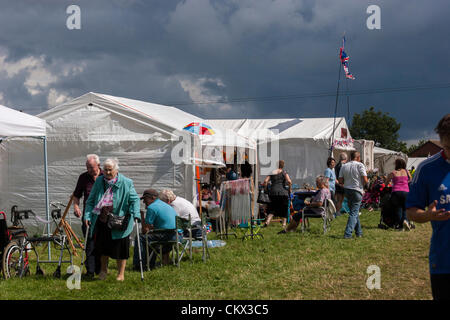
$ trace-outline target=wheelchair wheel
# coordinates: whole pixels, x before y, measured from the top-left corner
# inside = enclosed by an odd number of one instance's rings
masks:
[[[24,267],[24,261],[28,260],[24,256],[20,260],[20,253],[21,249],[17,241],[11,241],[5,248],[2,260],[2,266],[4,278],[7,279],[13,277],[18,277],[29,274],[28,266],[27,263]]]

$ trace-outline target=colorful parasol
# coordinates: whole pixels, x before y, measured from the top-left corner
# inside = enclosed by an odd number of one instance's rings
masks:
[[[185,130],[193,133],[197,135],[211,135],[215,134],[215,133],[210,126],[203,123],[196,122],[192,122],[184,127],[183,130]],[[195,170],[196,172],[197,192],[198,192],[199,210],[200,217],[202,216],[201,191],[200,181],[201,181],[200,177],[200,173],[199,166],[196,166]]]
[[[203,123],[193,122],[184,127],[183,130],[185,130],[193,133],[199,135],[211,135],[215,134],[215,133],[209,125]]]

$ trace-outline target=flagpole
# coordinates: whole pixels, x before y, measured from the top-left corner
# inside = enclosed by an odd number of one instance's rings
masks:
[[[330,147],[329,151],[329,155],[330,157],[332,156],[334,140],[335,130],[335,126],[337,114],[338,101],[340,84],[341,70],[341,61],[339,61],[339,68],[338,75],[337,88],[336,95],[335,108],[334,115],[333,130],[332,134]]]
[[[347,124],[350,125],[350,114],[349,97],[349,92],[348,83],[348,79],[346,79],[346,88],[347,104]]]

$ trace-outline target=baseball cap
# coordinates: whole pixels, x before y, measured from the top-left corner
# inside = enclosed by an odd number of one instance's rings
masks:
[[[142,197],[140,198],[141,200],[145,198],[144,197],[148,196],[153,197],[154,197],[158,198],[159,194],[155,189],[146,189],[148,190],[144,190]]]

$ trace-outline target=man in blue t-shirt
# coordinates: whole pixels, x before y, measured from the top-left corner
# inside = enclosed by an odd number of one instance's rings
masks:
[[[141,197],[147,209],[144,218],[144,212],[141,210],[142,232],[140,236],[141,243],[144,243],[141,247],[141,252],[143,263],[146,264],[146,255],[145,234],[154,229],[163,230],[167,230],[167,232],[162,231],[155,233],[150,233],[148,236],[148,243],[150,246],[152,242],[167,241],[175,240],[176,219],[177,213],[171,206],[159,199],[159,193],[153,189],[144,190],[143,196]],[[163,259],[163,264],[169,264],[169,253],[172,248],[171,244],[162,247]],[[135,244],[134,251],[134,267],[137,271],[139,268],[139,255],[138,246]],[[154,254],[150,262],[150,268],[154,269],[156,257]],[[135,242],[137,245],[137,237]]]
[[[422,162],[416,170],[410,186],[410,191],[407,198],[406,205],[408,219],[420,223],[431,222],[433,232],[431,239],[429,255],[429,260],[430,276],[433,299],[438,300],[450,300],[450,114],[446,114],[440,121],[435,129],[439,136],[444,150]]]

